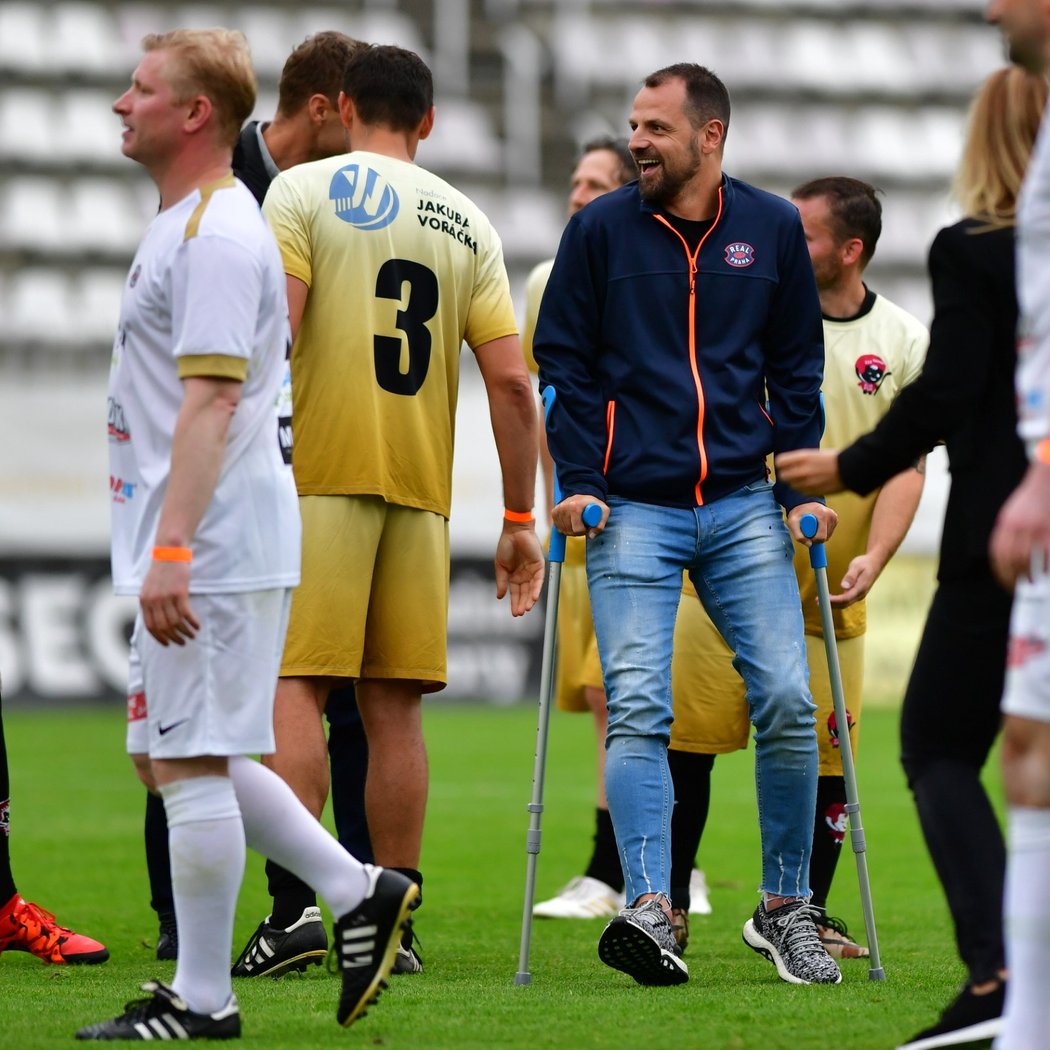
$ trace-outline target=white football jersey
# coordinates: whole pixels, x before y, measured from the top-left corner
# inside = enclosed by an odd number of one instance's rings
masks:
[[[113,582],[117,594],[137,594],[150,565],[157,527],[170,473],[173,434],[183,398],[182,379],[197,375],[243,380],[240,402],[230,423],[223,465],[215,491],[192,540],[191,592],[227,593],[293,586],[299,581],[301,537],[297,498],[287,448],[282,451],[281,435],[289,434],[287,381],[290,337],[284,269],[274,239],[251,193],[231,176],[197,190],[156,216],[141,242],[126,280],[111,365],[108,406]]]

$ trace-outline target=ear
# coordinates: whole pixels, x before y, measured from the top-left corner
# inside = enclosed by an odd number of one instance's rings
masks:
[[[201,94],[192,97],[185,104],[186,109],[185,130],[189,133],[197,132],[207,124],[212,117],[214,109],[211,99],[205,95]]]
[[[433,128],[435,117],[435,107],[431,106],[426,114],[420,123],[418,130],[418,140],[424,140],[429,136]]]
[[[703,153],[708,154],[720,151],[725,137],[725,125],[720,119],[712,118],[700,130],[698,135],[700,148]]]
[[[840,251],[843,263],[847,265],[853,265],[859,262],[863,254],[864,244],[860,238],[850,238],[844,242],[840,247]]]
[[[347,96],[345,92],[340,91],[338,99],[338,105],[341,121],[344,127],[348,130],[351,128],[355,117],[355,112],[352,100]]]
[[[320,125],[324,123],[326,118],[332,107],[330,100],[322,93],[316,93],[311,95],[307,102],[307,112],[310,122],[315,125]]]

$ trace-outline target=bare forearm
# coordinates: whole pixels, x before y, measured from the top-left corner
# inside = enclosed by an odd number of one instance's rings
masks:
[[[490,391],[489,399],[492,427],[503,479],[504,505],[508,508],[521,511],[532,509],[535,498],[536,470],[536,453],[538,438],[537,419],[531,387],[527,383],[523,392],[514,388],[501,387],[498,391]]]
[[[167,546],[189,546],[214,492],[222,467],[229,425],[236,407],[240,389],[240,383],[189,378],[185,383],[186,392],[173,435],[170,472],[156,537],[157,544]]]
[[[532,510],[534,504],[538,437],[535,395],[523,361],[517,336],[507,336],[476,347],[475,353],[486,387],[492,428],[503,479],[504,507],[516,511]]]
[[[891,478],[882,486],[874,504],[867,548],[867,554],[877,561],[879,572],[885,566],[901,544],[913,520],[921,498],[924,482],[924,469],[911,468]]]

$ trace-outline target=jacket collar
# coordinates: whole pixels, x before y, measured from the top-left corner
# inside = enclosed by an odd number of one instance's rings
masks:
[[[723,171],[721,183],[721,191],[723,196],[722,207],[723,217],[731,204],[735,195],[734,180]],[[639,195],[640,210],[650,214],[660,214],[667,218],[668,214],[664,209],[653,204],[642,198],[638,189],[638,184],[634,183],[635,188]]]

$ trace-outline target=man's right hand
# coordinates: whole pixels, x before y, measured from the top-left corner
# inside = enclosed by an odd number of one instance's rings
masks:
[[[577,494],[565,498],[553,508],[552,516],[554,524],[564,536],[585,536],[589,539],[596,537],[604,528],[610,513],[609,507],[602,501],[593,495]],[[600,522],[594,527],[587,526],[583,521],[582,516],[584,509],[591,503],[601,508],[602,514]]]

